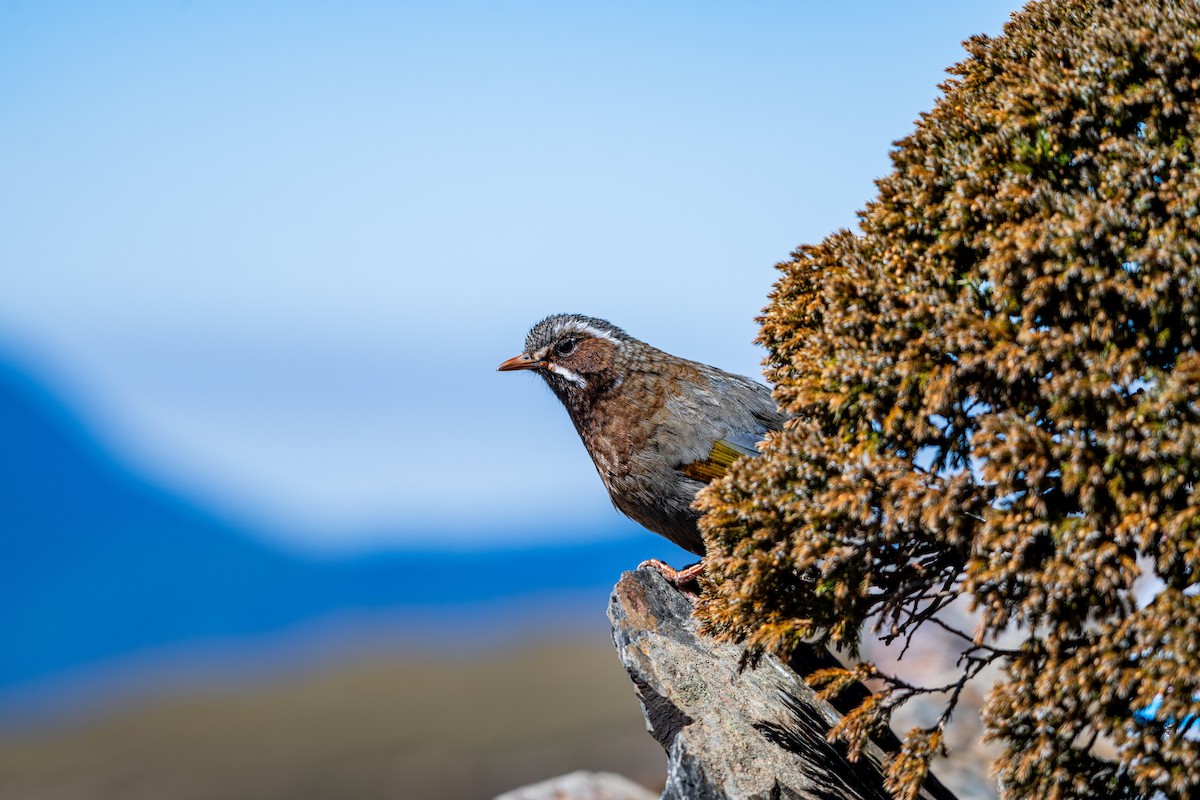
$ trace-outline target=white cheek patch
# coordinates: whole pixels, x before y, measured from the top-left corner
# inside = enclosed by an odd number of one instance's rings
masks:
[[[552,362],[547,362],[546,369],[559,375],[570,382],[581,387],[586,387],[586,381],[577,373],[559,364]]]

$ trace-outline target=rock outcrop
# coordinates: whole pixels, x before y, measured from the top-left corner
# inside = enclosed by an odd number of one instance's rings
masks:
[[[843,747],[827,742],[824,736],[838,718],[838,710],[818,699],[798,674],[828,663],[832,656],[822,650],[799,653],[790,666],[768,655],[754,668],[739,669],[741,648],[698,635],[690,601],[651,569],[625,573],[613,590],[608,612],[618,653],[634,684],[650,733],[668,752],[668,774],[663,800],[746,800],[786,798],[809,800],[891,800],[883,785],[883,750],[873,745],[855,764],[846,760]],[[953,800],[954,796],[931,776],[921,796],[925,800]],[[895,741],[892,736],[881,743],[890,747]]]

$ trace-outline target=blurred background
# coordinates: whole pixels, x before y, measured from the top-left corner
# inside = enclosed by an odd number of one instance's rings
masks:
[[[5,2],[0,14],[0,797],[481,797],[578,768],[609,769],[660,787],[665,758],[643,728],[635,697],[608,641],[605,604],[616,577],[648,556],[686,564],[690,557],[615,513],[563,409],[536,377],[494,373],[542,315],[569,310],[604,317],[670,352],[757,376],[762,354],[752,343],[777,263],[794,247],[850,226],[888,166],[889,143],[907,134],[973,33],[997,34],[1017,2],[833,3],[271,2]]]

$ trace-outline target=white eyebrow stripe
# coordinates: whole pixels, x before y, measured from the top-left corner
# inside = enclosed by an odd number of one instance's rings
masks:
[[[595,338],[604,339],[618,346],[624,344],[618,339],[607,332],[587,324],[576,324],[569,327],[579,332],[587,334]]]
[[[586,387],[586,382],[580,375],[569,369],[553,362],[547,362],[546,368],[551,371],[561,376],[567,380],[581,387]]]

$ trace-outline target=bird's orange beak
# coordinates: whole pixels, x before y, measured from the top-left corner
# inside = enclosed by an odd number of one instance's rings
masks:
[[[535,369],[539,367],[543,366],[543,362],[533,360],[528,354],[523,353],[501,363],[498,367],[498,371],[510,371]]]

